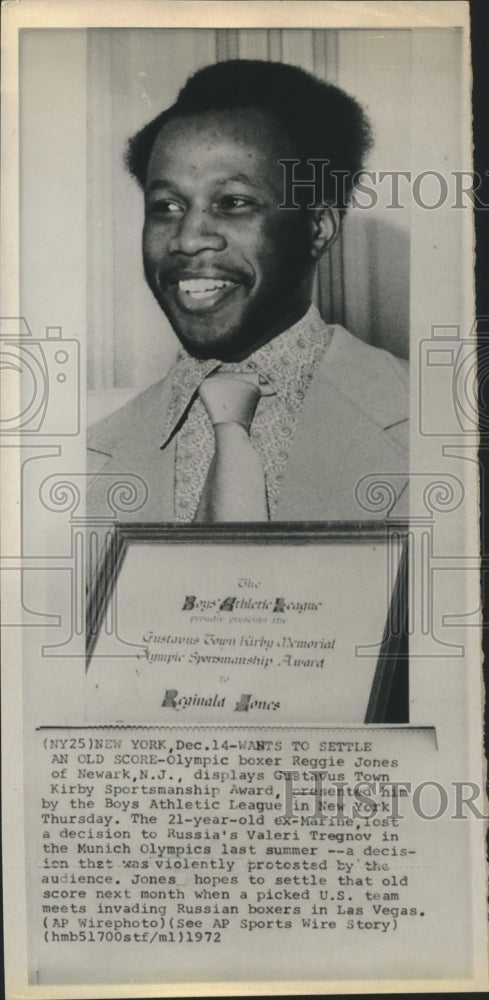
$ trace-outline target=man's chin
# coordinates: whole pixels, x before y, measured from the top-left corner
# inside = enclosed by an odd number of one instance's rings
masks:
[[[188,312],[180,308],[174,296],[163,297],[161,294],[157,296],[159,303],[183,347],[190,355],[201,360],[212,359],[231,362],[244,360],[267,341],[272,339],[298,319],[306,311],[308,304],[303,303],[301,308],[284,310],[285,315],[278,315],[274,309],[255,308],[255,303],[240,301],[245,293],[242,285],[238,292],[227,297],[217,309],[208,309]]]
[[[243,352],[242,340],[239,332],[220,337],[214,334],[204,339],[200,333],[197,337],[188,331],[176,330],[179,341],[188,354],[200,360],[216,359],[223,361],[237,360]]]
[[[242,318],[234,316],[226,317],[209,314],[201,315],[183,316],[173,310],[164,310],[181,344],[190,355],[200,359],[216,358],[220,360],[229,360],[242,353],[249,340],[254,340],[253,334],[247,330]]]

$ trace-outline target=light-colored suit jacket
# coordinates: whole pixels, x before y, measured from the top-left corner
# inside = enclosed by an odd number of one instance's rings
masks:
[[[378,518],[407,516],[408,438],[408,381],[407,364],[387,352],[363,343],[340,326],[335,326],[333,336],[306,396],[284,474],[282,491],[274,521],[358,521]],[[107,491],[114,482],[122,482],[126,473],[135,474],[144,502],[135,509],[119,514],[119,520],[173,522],[174,518],[174,483],[175,437],[162,449],[163,428],[171,389],[170,379],[164,379],[146,390],[114,414],[98,422],[89,431],[89,471],[94,473],[87,497],[87,513],[92,516],[108,516],[111,509],[107,502]],[[376,481],[384,485],[375,488]]]

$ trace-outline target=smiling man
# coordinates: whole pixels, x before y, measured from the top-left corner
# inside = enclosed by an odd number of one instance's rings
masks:
[[[208,111],[169,121],[160,132],[151,153],[145,181],[146,214],[143,238],[145,273],[149,285],[187,351],[196,357],[232,361],[242,358],[289,327],[305,313],[310,303],[311,263],[316,250],[309,254],[309,241],[302,213],[278,208],[283,198],[283,172],[278,159],[291,152],[279,124],[265,111],[238,107],[232,114],[227,110]]]
[[[107,514],[107,486],[113,474],[135,473],[145,482],[144,504],[132,515],[139,520],[188,523],[193,521],[346,520],[385,515],[386,507],[366,510],[358,484],[367,474],[378,474],[390,492],[390,509],[402,516],[407,454],[407,378],[404,361],[361,342],[339,326],[325,324],[311,301],[316,262],[337,236],[353,184],[370,143],[369,125],[359,105],[343,92],[297,68],[283,64],[242,60],[208,66],[190,78],[172,107],[163,112],[129,142],[126,163],[144,193],[143,257],[146,280],[182,346],[171,372],[115,414],[93,426],[89,440],[91,464],[96,473],[89,496],[90,513]],[[294,168],[292,188],[284,183],[292,160]],[[313,174],[312,160],[322,160],[326,168]]]

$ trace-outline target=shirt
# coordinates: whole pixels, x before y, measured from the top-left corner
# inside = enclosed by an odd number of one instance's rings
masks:
[[[206,410],[198,395],[198,389],[204,379],[213,372],[253,372],[258,375],[262,390],[250,431],[251,442],[259,455],[264,469],[269,517],[273,517],[280,497],[283,476],[295,430],[307,392],[317,367],[332,337],[334,328],[324,324],[315,306],[311,306],[305,316],[287,330],[258,349],[244,361],[226,364],[215,359],[198,360],[181,350],[169,374],[171,381],[171,393],[162,447],[176,434],[175,480],[174,487],[175,521],[190,522],[194,519],[214,450],[214,431]]]

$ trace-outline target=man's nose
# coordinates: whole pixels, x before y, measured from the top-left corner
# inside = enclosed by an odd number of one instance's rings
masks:
[[[174,232],[170,242],[170,253],[181,253],[189,255],[194,255],[205,250],[219,251],[226,247],[226,240],[224,236],[219,230],[218,220],[214,219],[205,209],[194,208],[187,211],[181,217],[178,227]]]

